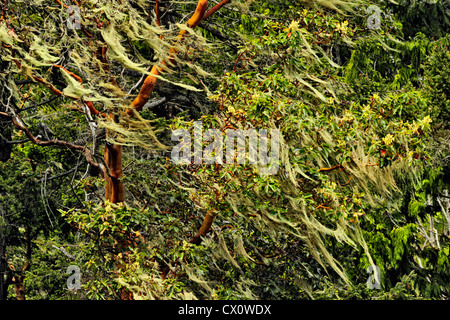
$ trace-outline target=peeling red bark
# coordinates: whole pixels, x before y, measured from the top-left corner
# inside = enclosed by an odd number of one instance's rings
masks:
[[[106,184],[105,189],[105,199],[112,203],[119,203],[124,201],[124,188],[122,180],[123,175],[122,156],[122,145],[112,144],[106,143],[105,149],[104,158],[107,168],[107,174],[105,174],[105,180]]]

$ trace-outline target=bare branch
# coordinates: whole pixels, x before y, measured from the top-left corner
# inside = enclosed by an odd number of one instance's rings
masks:
[[[48,178],[42,178],[39,180],[39,184],[40,183],[44,182],[44,180],[49,181],[62,177],[68,175],[76,170],[77,170],[78,166],[75,166],[75,167],[67,171],[56,175]]]
[[[75,260],[76,258],[76,257],[68,253],[65,249],[66,248],[60,247],[58,247],[54,245],[51,246],[53,247],[61,252],[67,257],[72,260]]]
[[[149,109],[157,107],[161,105],[165,102],[167,101],[167,99],[166,97],[162,97],[162,98],[155,100],[149,101],[144,105],[143,109],[149,108]]]
[[[29,141],[29,139],[27,138],[25,139],[20,140],[8,141],[4,141],[4,143],[9,145],[18,144],[24,143]]]
[[[100,169],[103,174],[105,173],[104,166],[96,162],[95,162],[89,149],[83,146],[78,145],[65,141],[55,139],[43,141],[34,136],[26,127],[18,115],[13,116],[8,114],[4,112],[0,112],[0,116],[5,117],[11,119],[11,120],[15,127],[23,131],[30,141],[37,145],[42,146],[52,146],[65,147],[76,151],[83,152],[88,163],[95,167]]]

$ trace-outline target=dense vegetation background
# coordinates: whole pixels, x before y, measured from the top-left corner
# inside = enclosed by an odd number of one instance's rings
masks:
[[[189,1],[1,0],[0,11],[0,299],[449,299],[450,290],[449,133],[450,101],[450,3],[446,0],[356,1]],[[281,137],[277,173],[264,176],[259,165],[195,164],[176,165],[171,161],[172,129],[195,131],[194,121],[202,121],[202,129],[280,129]]]

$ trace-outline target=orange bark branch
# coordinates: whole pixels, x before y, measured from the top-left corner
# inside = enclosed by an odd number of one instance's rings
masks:
[[[67,8],[69,8],[69,6],[65,4],[64,4],[59,0],[55,0],[58,4]]]
[[[331,207],[327,207],[323,204],[320,205],[315,208],[318,209],[323,208],[321,209],[331,210],[332,208]]]
[[[33,79],[40,83],[41,83],[48,87],[54,94],[59,95],[63,95],[62,91],[61,91],[55,87],[51,84],[47,82],[43,79],[37,76],[33,75]]]
[[[133,114],[133,110],[140,111],[148,100],[156,85],[157,80],[156,76],[160,75],[161,71],[155,64],[151,70],[149,75],[146,78],[137,97],[133,101],[130,105],[127,111],[128,116]],[[187,25],[191,28],[195,28],[202,19],[206,10],[208,0],[199,0],[197,7],[192,17],[188,20]],[[175,60],[174,58],[177,53],[176,49],[172,47],[169,54],[168,62],[174,64]],[[185,30],[181,30],[178,35],[177,38],[178,41],[182,41],[183,37],[186,32]],[[167,65],[167,61],[162,61],[161,64]]]
[[[343,184],[341,184],[341,186],[345,186],[349,184],[351,181],[353,177],[352,175],[347,182]]]
[[[62,66],[60,65],[53,65],[53,67],[58,68],[60,68],[70,75],[74,78],[79,82],[82,83],[82,78],[77,75],[69,71]]]
[[[232,1],[230,0],[222,0],[222,1],[212,8],[204,15],[202,20],[204,20],[206,19],[221,8],[224,5]]]
[[[133,114],[133,109],[137,111],[140,111],[148,100],[149,100],[151,94],[156,86],[157,78],[152,75],[159,75],[160,73],[156,65],[154,65],[151,70],[150,75],[147,76],[142,86],[138,95],[137,96],[130,105],[130,107],[127,111],[128,114],[131,115]]]
[[[327,171],[331,171],[337,169],[343,170],[344,168],[343,166],[339,165],[335,165],[335,166],[328,168],[322,168],[318,170],[318,172]]]
[[[100,114],[103,118],[106,118],[106,114],[99,112],[95,107],[91,101],[82,101],[85,102],[88,108],[92,115],[96,115]],[[81,83],[83,82],[81,78],[77,75],[69,71],[63,67],[59,65],[53,65],[55,66],[53,67],[60,68],[73,77],[79,82]],[[59,92],[59,93],[54,91],[54,93],[61,95],[62,95],[62,92],[58,90]]]
[[[208,231],[210,230],[212,223],[215,217],[208,212],[205,217],[202,225],[196,235],[192,238],[190,242],[195,244],[199,244],[201,240],[201,236],[205,236]]]
[[[369,162],[370,163],[365,165],[368,166],[377,166],[380,164],[378,163],[373,164]]]
[[[161,27],[160,18],[159,2],[160,1],[156,0],[155,10],[156,12],[156,21],[158,26]]]

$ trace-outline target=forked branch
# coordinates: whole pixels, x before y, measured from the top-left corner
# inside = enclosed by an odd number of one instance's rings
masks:
[[[94,161],[93,157],[89,149],[83,146],[78,145],[65,141],[55,139],[51,140],[41,140],[35,137],[28,129],[24,124],[18,115],[13,116],[8,114],[4,112],[0,112],[1,117],[9,118],[17,129],[22,130],[30,141],[37,145],[42,146],[54,146],[65,147],[75,151],[83,152],[89,164],[101,170],[102,174],[106,173],[105,172],[103,165],[98,163]]]

